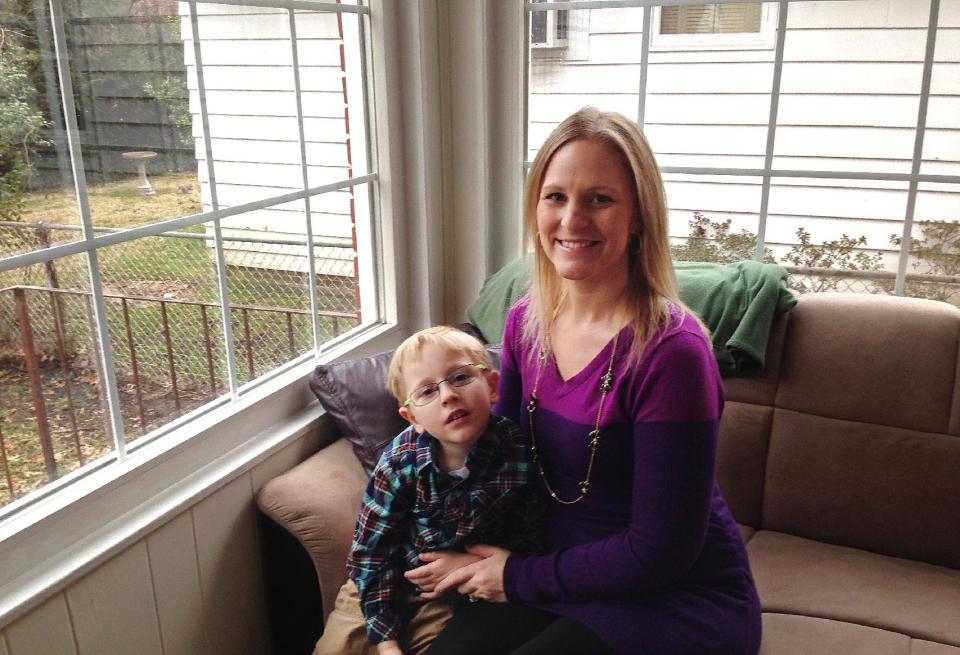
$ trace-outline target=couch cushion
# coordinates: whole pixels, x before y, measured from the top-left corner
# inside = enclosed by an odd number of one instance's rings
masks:
[[[927,641],[912,639],[899,633],[851,623],[813,617],[774,613],[763,613],[763,640],[760,655],[823,655],[828,654],[857,655],[960,655],[960,648]]]
[[[763,617],[763,634],[760,655],[821,655],[832,654],[855,655],[910,655],[910,638],[900,633],[841,621],[805,616],[764,612]]]
[[[960,569],[960,438],[944,434],[929,433],[860,422],[835,419],[775,409],[767,459],[761,528],[900,557],[904,557]]]
[[[756,527],[760,526],[768,442],[774,409],[768,406],[729,401],[725,403],[720,428],[716,473],[719,486],[732,513],[738,522]]]
[[[960,647],[960,572],[919,562],[889,557],[854,549],[830,545],[776,532],[760,530],[746,543],[764,612],[795,614],[847,622],[901,633],[913,638]],[[839,648],[812,652],[848,652]],[[878,641],[889,641],[870,632]]]
[[[957,373],[957,351],[960,334],[960,310],[948,304],[929,300],[850,294],[812,294],[796,307],[791,316],[785,337],[776,402],[778,407],[822,416],[931,432],[947,433]]]

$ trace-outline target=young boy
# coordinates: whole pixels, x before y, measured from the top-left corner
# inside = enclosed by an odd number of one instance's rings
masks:
[[[487,543],[529,553],[537,549],[543,509],[541,488],[533,483],[530,453],[523,435],[510,420],[491,415],[491,404],[497,400],[498,375],[481,343],[465,333],[450,327],[435,327],[420,331],[402,343],[391,360],[387,387],[401,404],[399,412],[411,424],[386,447],[367,487],[348,561],[348,581],[341,590],[314,655],[331,655],[335,653],[412,655],[425,649],[451,613],[451,600],[420,601],[415,596],[421,591],[404,578],[403,573],[432,559],[419,557],[429,551],[460,550],[468,544]],[[429,585],[421,581],[427,592],[451,570],[480,559],[464,552],[443,562],[435,562]]]

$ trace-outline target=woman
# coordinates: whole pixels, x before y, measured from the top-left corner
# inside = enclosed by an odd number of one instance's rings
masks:
[[[714,479],[718,427],[723,403],[721,379],[702,325],[679,300],[669,252],[667,212],[661,178],[652,153],[637,125],[621,115],[587,108],[567,118],[546,140],[529,171],[524,224],[535,253],[531,292],[512,309],[505,328],[500,401],[494,410],[519,422],[531,440],[543,479],[551,496],[545,555],[523,556],[487,546],[471,550],[485,558],[455,571],[436,586],[435,594],[453,589],[484,602],[464,604],[434,643],[430,653],[505,653],[756,654],[760,641],[760,608],[742,540]]]

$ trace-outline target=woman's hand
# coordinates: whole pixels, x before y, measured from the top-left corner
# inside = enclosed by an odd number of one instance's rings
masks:
[[[376,647],[377,655],[403,655],[403,652],[397,640],[386,640],[388,641],[379,642]]]
[[[430,599],[440,596],[429,594],[434,591],[437,584],[453,571],[483,559],[481,556],[461,552],[449,551],[435,551],[423,553],[420,557],[420,561],[427,563],[404,573],[404,577],[419,588],[421,592],[420,597],[424,599]]]
[[[511,552],[506,549],[485,545],[467,547],[467,552],[471,555],[479,556],[483,559],[453,571],[437,584],[433,594],[439,596],[455,588],[460,593],[474,599],[492,602],[507,602],[503,587],[503,575],[506,561]]]

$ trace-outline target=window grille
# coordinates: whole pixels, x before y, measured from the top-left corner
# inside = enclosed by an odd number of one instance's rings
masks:
[[[917,295],[960,304],[956,236],[960,231],[960,165],[950,145],[960,131],[960,123],[940,111],[941,103],[959,97],[948,80],[960,53],[950,35],[957,21],[951,5],[937,0],[904,4],[905,14],[890,22],[882,0],[862,6],[839,0],[825,2],[705,3],[694,0],[574,0],[525,4],[531,21],[541,14],[573,9],[588,16],[568,38],[584,41],[589,56],[576,62],[535,57],[527,50],[527,167],[540,142],[561,119],[587,104],[634,116],[653,146],[666,183],[674,245],[689,244],[691,235],[704,242],[697,252],[710,252],[725,237],[731,253],[753,252],[754,259],[781,263],[791,271],[791,284],[800,291],[830,289]],[[718,208],[701,205],[712,192],[726,204]],[[884,119],[864,123],[864,119],[884,106]],[[796,209],[813,197],[815,209]],[[870,235],[867,245],[857,237],[861,229]]]
[[[20,112],[12,125],[22,153],[15,201],[0,216],[0,354],[0,456],[0,520],[86,473],[126,459],[140,447],[216,408],[242,400],[267,380],[316,356],[354,332],[379,321],[375,266],[373,122],[368,115],[369,8],[365,5],[305,0],[156,0],[135,4],[119,0],[34,0],[0,15],[0,28],[16,25],[3,46],[1,68],[22,61],[15,96],[0,87],[0,107]],[[12,475],[5,462],[30,460]]]

